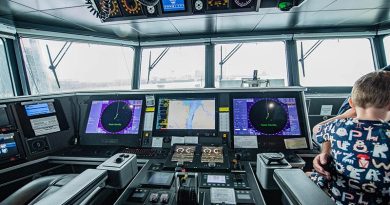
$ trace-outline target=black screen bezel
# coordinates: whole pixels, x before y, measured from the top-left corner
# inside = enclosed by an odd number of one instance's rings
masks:
[[[219,99],[217,94],[206,94],[201,93],[197,94],[191,94],[193,93],[189,94],[175,94],[157,95],[156,100],[154,119],[153,130],[152,132],[153,136],[195,136],[204,137],[202,136],[211,137],[216,137],[218,136],[219,124],[218,110],[219,104]],[[200,100],[215,99],[215,129],[206,129],[202,130],[198,129],[194,129],[190,130],[186,129],[171,129],[167,130],[159,129],[156,128],[157,124],[157,119],[159,102],[161,98],[176,99],[189,99]]]
[[[49,100],[35,101],[29,101],[25,102],[17,103],[15,107],[17,113],[19,117],[20,124],[23,130],[24,137],[28,138],[32,138],[44,136],[52,134],[54,133],[52,133],[36,136],[31,124],[30,120],[33,119],[52,116],[56,116],[59,124],[60,130],[59,132],[67,130],[69,130],[69,125],[66,118],[61,104],[59,100],[55,99],[47,99]],[[44,114],[32,116],[27,116],[24,105],[29,104],[35,104],[44,103],[47,102],[53,102],[54,108],[55,108],[55,112],[54,113]]]
[[[130,95],[112,96],[107,95],[105,96],[101,96],[91,97],[87,102],[88,106],[84,114],[84,118],[83,123],[80,130],[80,145],[117,145],[129,147],[139,147],[141,144],[141,135],[143,128],[144,119],[145,111],[145,100],[143,95],[134,95],[128,96]],[[92,103],[94,101],[105,101],[107,100],[141,100],[142,102],[140,121],[138,132],[137,134],[108,134],[90,133],[86,133],[86,129],[88,121]]]
[[[311,140],[309,135],[307,131],[308,126],[305,114],[304,104],[302,96],[302,92],[298,91],[280,91],[276,92],[261,92],[239,93],[230,93],[230,108],[232,111],[230,117],[231,131],[233,138],[232,144],[234,148],[234,137],[236,137],[234,130],[234,106],[233,101],[234,99],[255,98],[295,98],[297,107],[298,116],[300,127],[301,135],[288,136],[284,135],[273,136],[265,135],[257,135],[258,149],[270,151],[275,151],[298,150],[309,150],[311,147]],[[286,149],[284,139],[293,139],[295,138],[304,138],[306,142],[307,148],[290,149]]]

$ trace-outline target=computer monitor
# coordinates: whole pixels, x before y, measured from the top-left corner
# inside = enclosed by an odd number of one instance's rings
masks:
[[[233,99],[234,113],[234,135],[254,135],[283,136],[301,136],[301,131],[298,116],[297,107],[295,98],[245,98],[241,99]]]
[[[234,97],[232,100],[233,114],[233,132],[235,141],[248,136],[256,136],[260,147],[271,150],[296,149],[305,149],[309,148],[309,137],[307,131],[307,126],[306,119],[304,114],[302,101],[298,94],[294,94],[288,93],[284,94],[280,93],[276,94],[269,93],[267,94],[250,94],[247,96]]]
[[[191,135],[202,136],[216,136],[216,99],[212,97],[198,98],[188,98],[162,97],[158,99],[158,104],[156,118],[155,123],[156,121],[154,132],[156,136],[187,136]]]
[[[4,163],[5,162],[14,160],[18,157],[19,153],[16,142],[15,135],[14,133],[8,133],[6,134],[0,134],[0,163]]]
[[[92,101],[85,133],[104,134],[118,134],[122,135],[127,134],[138,134],[139,132],[141,112],[142,112],[142,100],[104,100],[100,101]]]
[[[81,129],[82,133],[80,133],[80,144],[85,145],[120,145],[132,147],[139,146],[141,137],[140,131],[141,127],[143,108],[144,107],[142,98],[134,97],[126,99],[120,99],[109,96],[104,96],[104,99],[90,99],[83,126]]]

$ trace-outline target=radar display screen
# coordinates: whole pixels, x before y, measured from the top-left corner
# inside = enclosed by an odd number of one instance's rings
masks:
[[[215,99],[176,99],[160,98],[158,108],[156,128],[158,130],[215,130]]]
[[[233,99],[234,119],[234,134],[244,136],[262,135],[285,136],[296,136],[301,135],[300,125],[298,117],[297,107],[295,98],[246,98],[244,99]]]
[[[204,162],[209,163],[207,162],[222,163],[224,162],[223,153],[223,147],[209,146],[203,146],[202,149],[202,153],[201,160],[202,164]]]
[[[101,101],[92,101],[91,107],[87,124],[86,129],[86,133],[103,134],[138,134],[139,130],[141,113],[142,109],[142,100],[105,100]]]
[[[10,133],[8,134],[0,134],[0,160],[8,159],[15,156],[19,154],[16,143],[14,137],[14,133]]]
[[[185,0],[161,0],[162,8],[163,12],[177,12],[186,11],[186,9]]]
[[[193,160],[196,147],[197,146],[191,146],[177,145],[173,154],[172,157],[171,161],[182,162],[192,162]]]
[[[229,0],[207,0],[207,10],[209,11],[218,10],[222,10],[229,9]]]

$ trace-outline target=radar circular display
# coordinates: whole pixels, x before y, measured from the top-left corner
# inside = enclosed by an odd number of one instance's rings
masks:
[[[129,105],[125,102],[121,101],[117,101],[112,103],[105,108],[101,115],[101,123],[103,127],[106,131],[114,133],[119,132],[126,128],[128,126],[132,119],[133,115],[131,105]]]
[[[249,118],[250,122],[255,129],[260,132],[266,134],[270,134],[270,135],[278,133],[282,131],[286,127],[288,120],[288,114],[284,107],[278,102],[270,99],[266,99],[256,102],[251,108],[249,114]]]

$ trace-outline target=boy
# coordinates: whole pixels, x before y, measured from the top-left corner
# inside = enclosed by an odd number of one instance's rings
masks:
[[[390,72],[386,71],[371,72],[357,80],[352,89],[352,95],[349,102],[352,110],[341,116],[347,119],[337,119],[324,125],[320,126],[315,134],[318,142],[323,142],[322,151],[322,155],[327,155],[332,157],[328,169],[321,172],[313,172],[310,176],[313,181],[322,188],[327,189],[333,200],[338,204],[390,204],[390,152],[389,148],[390,136],[390,125],[388,122],[390,119]]]

